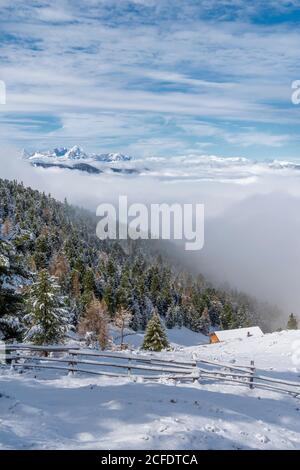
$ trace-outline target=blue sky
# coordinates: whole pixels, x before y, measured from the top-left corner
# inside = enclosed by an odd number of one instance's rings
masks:
[[[78,144],[91,152],[122,151],[138,156],[163,155],[211,154],[225,156],[243,156],[255,159],[299,159],[300,106],[291,103],[291,82],[300,79],[300,0],[283,1],[205,0],[88,0],[20,1],[0,0],[0,79],[5,81],[7,90],[7,104],[0,106],[0,134],[2,142],[32,149],[41,149]]]

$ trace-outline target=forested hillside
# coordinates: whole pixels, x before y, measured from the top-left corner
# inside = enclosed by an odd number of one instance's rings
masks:
[[[68,313],[69,324],[75,329],[93,300],[97,299],[105,304],[111,321],[122,307],[131,313],[131,327],[135,330],[144,330],[155,309],[165,322],[166,328],[183,325],[193,330],[207,334],[211,325],[221,328],[228,328],[260,324],[265,330],[268,326],[263,319],[265,311],[268,307],[240,293],[215,289],[201,276],[194,278],[185,271],[181,271],[159,253],[158,247],[154,248],[150,243],[131,242],[125,247],[117,242],[110,241],[102,242],[96,236],[96,217],[87,211],[57,201],[50,196],[26,187],[19,183],[0,179],[0,333],[2,338],[24,340],[28,315],[28,304],[26,297],[29,286],[36,281],[38,274],[47,270],[57,284],[51,295],[59,295],[64,308]]]

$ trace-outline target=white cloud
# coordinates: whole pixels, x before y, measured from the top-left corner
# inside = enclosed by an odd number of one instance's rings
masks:
[[[268,133],[260,132],[240,132],[242,133],[230,134],[224,134],[225,139],[230,143],[237,144],[243,147],[253,146],[254,145],[258,146],[281,147],[290,139],[290,135],[273,135]]]

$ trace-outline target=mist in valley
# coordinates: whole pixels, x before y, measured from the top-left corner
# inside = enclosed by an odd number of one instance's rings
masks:
[[[205,207],[205,239],[204,248],[200,251],[185,251],[182,243],[168,244],[168,251],[172,251],[177,258],[194,273],[202,273],[218,285],[226,284],[278,307],[283,312],[282,327],[286,322],[286,318],[291,311],[297,314],[300,310],[299,284],[300,276],[300,192],[299,177],[296,170],[292,172],[268,173],[249,181],[213,179],[209,181],[198,179],[186,181],[179,178],[168,180],[150,176],[142,176],[90,175],[66,170],[33,168],[21,160],[16,149],[11,148],[1,152],[1,177],[21,181],[26,185],[45,192],[62,201],[66,198],[70,203],[86,208],[95,213],[98,205],[104,202],[113,203],[117,208],[119,195],[126,195],[129,203],[181,203],[203,203]]]

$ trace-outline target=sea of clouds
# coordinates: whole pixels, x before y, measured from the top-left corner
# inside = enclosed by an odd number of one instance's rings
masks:
[[[70,170],[34,168],[22,160],[15,148],[6,148],[1,151],[1,177],[18,180],[37,189],[50,193],[59,200],[67,198],[69,202],[85,207],[95,213],[98,205],[103,202],[110,202],[117,205],[119,195],[127,195],[129,203],[205,203],[205,247],[199,252],[184,252],[180,246],[175,249],[181,250],[181,255],[194,271],[204,273],[218,283],[228,282],[232,286],[277,305],[287,313],[291,311],[298,313],[300,309],[299,285],[300,279],[300,170],[296,162],[256,162],[242,158],[226,158],[204,155],[192,155],[172,158],[152,157],[141,160],[137,159],[130,164],[145,170],[138,175],[116,175],[108,174],[92,175]]]

